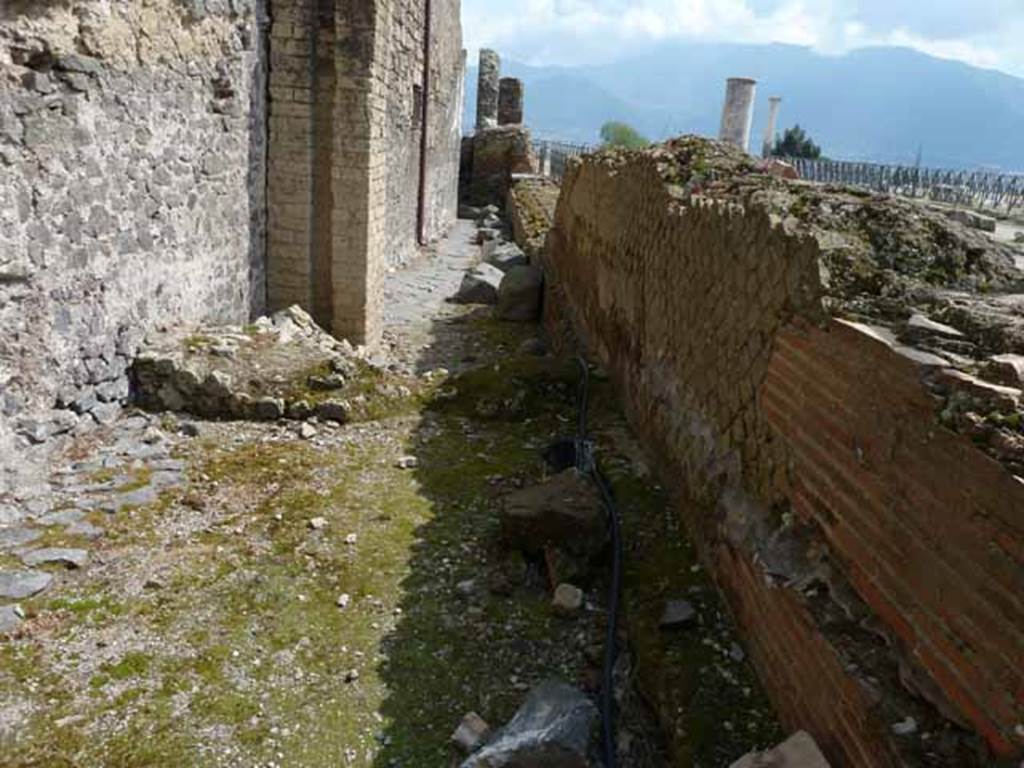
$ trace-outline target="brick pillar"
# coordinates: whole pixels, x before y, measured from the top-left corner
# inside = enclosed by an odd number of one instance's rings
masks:
[[[315,44],[312,22],[316,0],[273,0],[270,42],[268,174],[268,305],[272,312],[297,303],[308,310],[312,308],[313,267],[311,258],[313,234],[313,103]]]
[[[480,130],[497,126],[498,120],[500,65],[500,57],[495,51],[487,49],[480,49],[479,64],[476,130]]]
[[[523,123],[524,101],[524,85],[522,81],[516,78],[502,78],[500,81],[498,107],[498,125],[517,125]]]
[[[385,112],[384,81],[381,62],[385,57],[385,36],[378,19],[378,2],[345,0],[272,0],[269,168],[268,294],[271,311],[298,303],[335,335],[357,344],[375,345],[380,337],[385,248],[386,174],[383,121]]]

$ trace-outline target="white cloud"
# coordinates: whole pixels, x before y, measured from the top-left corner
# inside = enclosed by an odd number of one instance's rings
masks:
[[[464,0],[464,20],[468,44],[473,51],[482,46],[493,47],[519,60],[541,64],[569,64],[612,60],[639,50],[648,42],[678,39],[756,43],[777,42],[809,46],[823,53],[837,54],[868,45],[901,45],[933,55],[1024,75],[1024,6],[1017,0],[931,0],[926,4],[916,0],[519,0]]]

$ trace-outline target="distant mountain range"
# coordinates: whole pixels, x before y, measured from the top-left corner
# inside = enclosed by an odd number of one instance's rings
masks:
[[[901,48],[864,48],[840,57],[823,56],[807,48],[785,45],[750,45],[679,43],[655,46],[646,55],[610,64],[579,67],[534,67],[511,61],[503,62],[503,74],[522,78],[526,86],[526,120],[537,136],[580,142],[597,142],[600,125],[609,120],[623,120],[656,141],[680,133],[717,134],[727,76],[751,76],[759,81],[751,150],[759,148],[767,116],[768,96],[783,97],[779,130],[799,122],[831,158],[913,164],[920,149],[924,166],[1024,171],[1024,80],[992,70],[987,70]],[[475,112],[476,68],[468,72],[466,128],[471,131]]]

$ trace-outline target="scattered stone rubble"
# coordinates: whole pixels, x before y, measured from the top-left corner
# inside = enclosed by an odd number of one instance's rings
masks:
[[[271,421],[283,418],[302,420],[315,416],[324,421],[346,423],[352,411],[351,397],[358,397],[366,378],[375,376],[375,371],[346,341],[338,341],[318,327],[307,313],[295,306],[246,327],[173,328],[149,338],[132,367],[136,401],[146,409],[191,413],[203,417]]]
[[[543,273],[538,258],[532,259],[514,242],[508,239],[509,234],[496,206],[476,208],[466,206],[461,210],[462,215],[477,219],[482,262],[476,265],[466,273],[458,292],[451,300],[457,303],[495,305],[495,315],[502,320],[517,322],[534,322],[540,317],[543,291]]]

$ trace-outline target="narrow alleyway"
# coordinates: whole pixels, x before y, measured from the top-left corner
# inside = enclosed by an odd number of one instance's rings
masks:
[[[607,583],[602,564],[573,576],[585,593],[583,606],[566,616],[552,610],[550,565],[511,550],[500,541],[499,520],[503,498],[548,476],[540,453],[555,439],[573,432],[576,365],[537,353],[537,326],[496,322],[487,307],[446,304],[477,252],[472,224],[462,221],[448,240],[387,280],[386,385],[409,393],[380,419],[351,424],[214,422],[136,413],[81,440],[62,459],[52,480],[54,496],[0,539],[0,571],[19,582],[16,614],[8,607],[12,636],[0,644],[0,761],[12,766],[449,766],[462,759],[449,745],[452,732],[467,712],[476,711],[495,726],[507,721],[533,686],[554,676],[593,694],[599,681]],[[617,669],[623,766],[669,765],[651,708],[685,735],[679,765],[725,766],[750,749],[776,742],[780,735],[711,586],[628,431],[608,385],[597,378],[591,419],[605,467],[620,497],[627,537],[627,617],[619,633],[640,655],[623,654]],[[682,632],[659,629],[665,602],[677,598],[689,600],[698,618]]]

